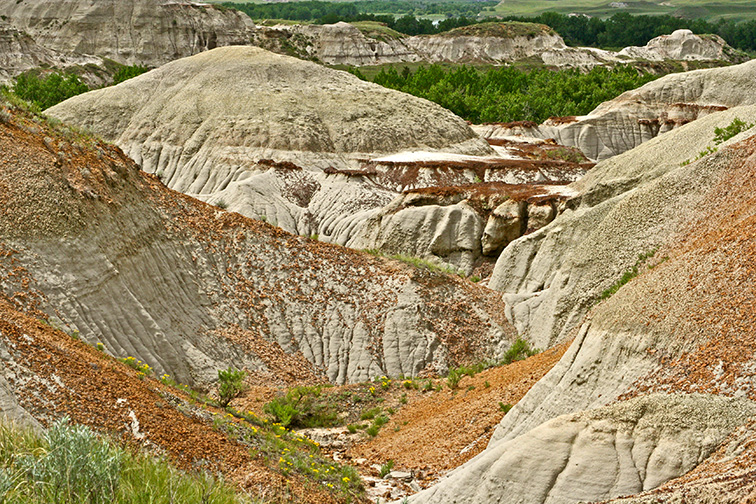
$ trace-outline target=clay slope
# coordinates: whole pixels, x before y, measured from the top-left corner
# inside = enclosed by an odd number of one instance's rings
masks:
[[[0,0],[0,8],[7,23],[30,36],[41,46],[67,55],[85,54],[108,58],[123,64],[136,64],[158,66],[173,60],[220,46],[249,43],[255,26],[247,16],[236,11],[190,1],[154,0],[141,0],[125,2],[114,0],[68,0],[64,1],[44,0]]]
[[[432,490],[420,494],[414,502],[436,502],[439,497],[458,502],[569,502],[602,500],[645,491],[653,492],[630,502],[672,502],[694,494],[699,502],[739,502],[755,489],[748,466],[756,455],[750,442],[753,436],[754,372],[754,250],[752,246],[756,213],[753,183],[756,166],[756,137],[751,129],[721,145],[717,152],[685,164],[713,135],[713,127],[727,125],[736,115],[753,123],[756,107],[739,107],[698,120],[600,164],[578,185],[583,193],[564,214],[543,229],[512,243],[501,257],[491,283],[522,282],[523,293],[506,295],[509,315],[535,334],[557,334],[577,336],[564,357],[504,418],[485,451]],[[640,274],[584,316],[599,300],[597,295],[635,266]],[[528,269],[528,274],[516,274],[515,267]],[[494,493],[504,484],[507,494]],[[543,322],[553,312],[557,318]]]
[[[288,234],[272,226],[212,207],[165,188],[155,177],[144,174],[120,150],[77,134],[55,131],[28,118],[12,118],[4,111],[2,129],[0,233],[2,240],[2,290],[25,306],[35,306],[49,314],[50,323],[91,342],[103,342],[107,352],[120,357],[135,356],[187,383],[213,381],[217,370],[232,364],[287,383],[326,380],[340,383],[363,380],[380,375],[417,374],[424,370],[441,369],[451,363],[483,358],[507,348],[512,332],[498,310],[499,295],[465,281]]]
[[[702,117],[736,106],[754,104],[754,77],[756,73],[756,62],[750,61],[736,66],[694,71],[668,75],[600,105],[586,116],[566,118],[552,118],[540,125],[493,125],[476,127],[476,131],[485,138],[496,138],[520,134],[541,138],[553,138],[562,144],[577,147],[588,157],[595,160],[602,160],[627,151],[650,139]]]

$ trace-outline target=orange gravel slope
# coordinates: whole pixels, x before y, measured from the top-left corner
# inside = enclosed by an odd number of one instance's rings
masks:
[[[485,448],[496,426],[504,414],[498,403],[514,405],[523,397],[532,386],[552,368],[565,352],[570,343],[565,343],[527,359],[504,366],[489,369],[481,372],[472,377],[464,376],[455,392],[447,388],[443,380],[445,391],[414,399],[398,411],[372,441],[354,446],[347,454],[353,458],[366,458],[373,462],[384,462],[394,460],[397,468],[411,470],[422,479],[431,480],[471,459]]]

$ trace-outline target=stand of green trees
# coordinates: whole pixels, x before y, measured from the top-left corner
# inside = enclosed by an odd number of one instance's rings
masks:
[[[585,74],[575,70],[552,71],[546,70],[521,71],[511,67],[493,67],[487,70],[480,70],[470,66],[462,66],[448,71],[439,65],[420,66],[414,73],[406,67],[400,72],[393,67],[383,70],[373,79],[375,83],[433,101],[473,123],[494,122],[505,122],[525,120],[541,122],[551,116],[569,116],[586,114],[604,101],[611,99],[625,91],[639,87],[657,77],[647,73],[641,73],[629,66],[623,66],[612,69],[597,67]],[[353,69],[353,73],[366,80],[359,70]]]
[[[441,14],[450,17],[463,17],[474,18],[485,9],[494,7],[499,2],[495,0],[485,0],[473,2],[456,0],[440,2],[421,2],[410,0],[367,0],[355,2],[332,2],[312,0],[297,2],[255,3],[241,3],[227,2],[221,5],[236,9],[246,13],[253,19],[280,19],[306,21],[335,22],[327,20],[332,19],[345,21],[376,20],[374,19],[359,19],[362,14],[382,14],[381,18],[392,19],[396,17],[409,15],[412,17],[424,15]]]
[[[552,12],[548,12],[538,16],[529,18],[513,17],[504,19],[546,24],[559,33],[568,45],[577,46],[587,46],[607,48],[616,48],[645,45],[649,40],[658,36],[671,33],[678,29],[688,29],[698,34],[717,34],[733,47],[737,49],[752,51],[756,50],[756,20],[740,21],[722,19],[713,23],[702,19],[686,19],[665,15],[632,15],[628,13],[618,13],[607,19],[591,18],[584,16],[569,16]]]

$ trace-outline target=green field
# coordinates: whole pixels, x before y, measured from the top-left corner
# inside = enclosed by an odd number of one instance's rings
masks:
[[[723,2],[714,2],[703,0],[638,1],[625,1],[626,8],[611,7],[609,1],[603,0],[503,0],[493,9],[497,14],[507,16],[529,16],[536,15],[546,12],[558,12],[563,14],[578,13],[604,18],[609,17],[619,12],[625,12],[635,15],[655,15],[666,14],[690,19],[699,18],[714,20],[722,18],[735,20],[756,19],[756,0],[738,0]]]

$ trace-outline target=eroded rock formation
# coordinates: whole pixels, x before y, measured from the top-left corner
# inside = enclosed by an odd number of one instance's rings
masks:
[[[561,340],[575,339],[562,360],[503,418],[486,451],[453,473],[435,489],[418,495],[415,502],[433,502],[440,494],[450,501],[469,502],[490,498],[494,502],[566,502],[603,500],[645,491],[644,496],[621,502],[675,501],[690,486],[699,498],[720,502],[739,502],[755,488],[739,465],[756,458],[754,450],[741,444],[752,437],[752,402],[756,397],[753,352],[753,288],[751,240],[755,210],[751,186],[756,163],[756,145],[753,128],[719,145],[718,151],[699,158],[702,147],[713,146],[714,128],[729,125],[736,116],[747,122],[756,122],[756,106],[739,106],[704,117],[601,163],[570,187],[580,194],[567,203],[567,209],[546,227],[512,242],[501,255],[489,285],[505,292],[508,315],[520,332],[544,347]],[[628,439],[616,433],[615,422],[643,402],[642,412],[652,413],[651,403],[668,404],[657,409],[674,413],[656,425],[701,441],[716,439],[712,445],[687,448],[661,434],[651,435],[658,447],[652,450],[642,429],[633,428]],[[742,402],[731,411],[748,411],[743,417],[721,413],[727,423],[712,439],[712,424],[686,425],[724,399],[717,396],[736,396]],[[572,423],[589,415],[598,420],[597,427]],[[548,457],[538,455],[545,438],[553,441]],[[640,274],[637,279],[621,280],[627,271]],[[514,492],[494,493],[503,483]],[[675,411],[681,398],[690,405]],[[653,465],[644,464],[655,456],[663,457]],[[520,472],[521,463],[533,470]],[[693,468],[695,476],[683,476]]]
[[[39,45],[66,55],[83,54],[108,58],[123,64],[138,64],[153,67],[215,47],[249,43],[255,28],[254,23],[245,15],[237,11],[191,1],[155,0],[124,1],[112,0],[67,0],[63,2],[47,0],[0,0],[0,10],[9,26],[28,34]]]
[[[475,126],[476,131],[485,138],[493,139],[521,135],[539,138],[553,138],[561,144],[576,147],[591,159],[602,160],[629,150],[654,137],[707,115],[740,105],[750,105],[756,103],[754,89],[756,61],[725,68],[709,69],[668,75],[634,90],[628,91],[616,98],[600,105],[584,117],[551,118],[540,125],[532,123]]]

